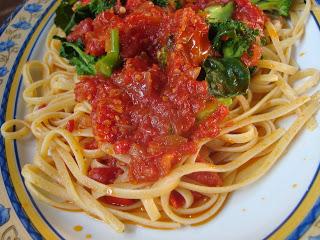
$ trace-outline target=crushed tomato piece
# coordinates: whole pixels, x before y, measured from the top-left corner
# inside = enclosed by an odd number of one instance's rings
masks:
[[[258,65],[258,61],[261,59],[262,55],[262,48],[256,44],[253,44],[250,49],[249,51],[252,53],[251,55],[247,52],[246,52],[242,55],[241,59],[244,64],[249,67],[253,67]]]
[[[129,199],[121,198],[110,196],[102,196],[104,197],[100,197],[99,200],[104,203],[117,206],[129,206],[137,202],[137,200],[133,199]]]
[[[178,192],[174,190],[173,190],[170,195],[169,200],[170,205],[174,208],[177,209],[183,207],[184,203],[185,205],[185,200],[183,196]]]
[[[75,120],[69,120],[66,125],[66,130],[70,132],[73,132],[74,131],[76,126],[75,125]]]
[[[223,181],[219,174],[218,173],[208,172],[196,172],[186,175],[189,178],[197,182],[206,186],[213,187],[215,187],[222,186],[223,182]]]
[[[93,168],[89,171],[88,176],[96,181],[97,181],[104,184],[112,184],[119,175],[123,174],[124,171],[121,168],[117,167],[100,167],[98,168]]]
[[[267,18],[266,17],[262,10],[255,5],[250,2],[250,0],[235,0],[236,6],[235,10],[233,14],[233,18],[236,20],[241,21],[245,23],[250,27],[257,29],[262,33],[263,33],[264,26]]]

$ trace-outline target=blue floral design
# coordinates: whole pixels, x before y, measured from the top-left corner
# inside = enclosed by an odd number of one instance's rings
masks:
[[[4,225],[7,221],[8,223],[8,221],[10,217],[10,210],[9,208],[5,208],[4,206],[0,204],[0,226]]]
[[[0,67],[0,77],[2,77],[6,75],[8,71],[6,67],[5,66],[1,66],[3,67]]]
[[[12,24],[13,27],[17,29],[21,29],[26,30],[30,28],[31,28],[31,24],[28,22],[24,20],[20,20],[20,21],[14,24]]]
[[[4,41],[0,42],[0,52],[3,52],[8,50],[14,46],[16,44],[11,40],[6,40],[8,41]]]
[[[25,10],[32,14],[33,13],[39,12],[42,8],[43,7],[39,4],[33,3],[31,4],[27,4],[24,8]]]
[[[311,240],[320,240],[320,235],[316,236],[312,236],[307,239]]]

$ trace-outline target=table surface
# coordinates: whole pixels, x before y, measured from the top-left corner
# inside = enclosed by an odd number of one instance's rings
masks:
[[[17,6],[23,2],[23,0],[0,0],[0,26],[4,20]]]

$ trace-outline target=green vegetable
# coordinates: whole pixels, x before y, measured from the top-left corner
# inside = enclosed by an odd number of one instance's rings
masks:
[[[250,71],[239,59],[235,58],[225,58],[217,59],[212,57],[208,57],[204,62],[203,67],[206,73],[206,81],[208,82],[209,90],[210,94],[216,97],[221,98],[226,98],[233,97],[239,95],[246,94],[249,86],[250,78]]]
[[[108,9],[112,8],[115,4],[117,0],[92,0],[88,5],[82,6],[77,7],[75,11],[73,11],[74,4],[76,4],[77,0],[63,0],[59,6],[56,11],[56,16],[54,21],[56,26],[57,26],[64,30],[68,34],[72,29],[78,23],[86,18],[95,18],[95,16]]]
[[[179,1],[181,0],[175,0],[175,9],[179,9],[182,8],[183,4]]]
[[[106,10],[111,8],[115,5],[116,1],[117,0],[91,0],[89,7],[92,13],[95,13],[93,14],[97,15]]]
[[[80,41],[72,43],[67,41],[65,38],[61,38],[56,36],[53,38],[62,41],[62,45],[60,51],[60,55],[65,58],[68,59],[70,64],[75,66],[76,70],[79,75],[95,75],[96,73],[95,64],[96,60],[95,57],[91,56],[87,54],[83,51],[83,45]]]
[[[55,25],[59,27],[65,31],[67,33],[69,32],[71,28],[75,25],[75,19],[74,13],[72,9],[73,5],[78,1],[76,0],[63,0],[60,4],[56,11],[56,16],[54,21]]]
[[[167,62],[167,56],[168,52],[167,47],[162,47],[157,53],[157,59],[159,63],[159,64],[163,69],[166,66]]]
[[[232,98],[218,98],[218,101],[224,105],[226,106],[230,106],[233,102]]]
[[[234,10],[234,3],[232,2],[230,2],[225,5],[213,5],[206,8],[205,9],[204,11],[208,14],[207,19],[208,22],[211,23],[219,22],[224,21],[230,19]]]
[[[201,121],[207,118],[216,111],[216,110],[218,106],[217,102],[211,102],[206,105],[205,109],[202,110],[197,113],[196,118],[199,121]]]
[[[110,77],[112,73],[114,68],[118,66],[120,61],[120,51],[119,30],[117,29],[112,29],[111,32],[111,50],[106,55],[102,57],[96,62],[95,67],[98,73],[100,73],[107,77]]]
[[[59,37],[54,35],[54,39],[61,40],[62,44],[60,51],[60,56],[64,57],[64,58],[68,59],[70,64],[75,66],[78,74],[81,75],[95,75],[98,73],[100,73],[107,77],[110,77],[115,67],[119,66],[120,60],[120,53],[119,30],[117,29],[111,29],[111,50],[107,54],[103,56],[98,59],[92,56],[85,53],[84,51],[84,47],[81,41],[73,42],[69,42],[64,38]]]
[[[226,106],[230,106],[232,103],[232,98],[217,98],[218,102],[213,102],[207,103],[205,109],[202,110],[197,113],[196,118],[199,121],[201,121],[209,117],[210,116],[217,110],[219,103],[224,105]]]
[[[168,4],[168,0],[152,0],[152,2],[156,5],[160,6],[161,7],[166,7]]]
[[[117,64],[119,60],[119,55],[111,52],[106,55],[102,57],[96,62],[95,67],[97,72],[107,77],[110,77],[113,71],[114,67],[116,67]]]
[[[120,52],[120,47],[119,30],[117,29],[111,29],[111,52],[113,52],[119,54]]]
[[[287,16],[289,15],[289,11],[293,1],[291,0],[251,0],[251,2],[255,4],[261,9],[265,11],[269,11],[274,12],[282,16],[288,17]]]
[[[248,51],[248,50],[252,44],[256,39],[257,35],[259,34],[258,30],[251,29],[245,24],[241,22],[232,20],[228,20],[221,22],[217,22],[210,24],[210,28],[209,37],[212,43],[213,48],[218,51],[222,53],[225,58],[234,58],[241,57],[244,52]]]

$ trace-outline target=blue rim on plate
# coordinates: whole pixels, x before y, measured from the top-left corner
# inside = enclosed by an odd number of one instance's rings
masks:
[[[4,139],[0,133],[0,166],[3,179],[6,187],[7,193],[14,209],[21,222],[25,228],[32,238],[32,239],[39,240],[44,239],[39,232],[31,222],[29,218],[26,214],[23,207],[19,201],[16,193],[13,186],[12,180],[11,180],[6,159],[6,155],[4,143]],[[21,47],[13,66],[11,69],[9,76],[3,95],[0,112],[0,125],[4,124],[7,105],[7,103],[11,86],[13,79],[14,74],[20,58],[29,41],[39,24],[43,18],[49,11],[53,6],[55,2],[53,1],[49,7],[43,12],[34,25],[32,29],[29,33],[26,39]],[[3,24],[0,28],[0,37],[7,28],[10,23],[25,5],[28,1],[26,0],[14,10],[11,15],[6,18]],[[38,212],[41,213],[38,208],[37,209]],[[47,222],[47,220],[43,219]],[[50,227],[54,230],[54,228]]]
[[[43,239],[43,237],[37,229],[31,222],[24,209],[19,201],[12,182],[8,169],[8,165],[6,159],[6,153],[3,136],[0,136],[0,166],[2,175],[6,188],[7,193],[14,209],[22,224],[33,239]],[[39,24],[52,8],[55,5],[56,1],[52,1],[42,14],[39,17],[26,38],[21,47],[12,67],[5,87],[1,104],[0,115],[0,126],[4,123],[10,89],[21,57],[28,43],[35,32]],[[303,221],[291,232],[287,239],[291,240],[298,239],[306,232],[315,221],[320,214],[320,197],[318,199]],[[297,205],[279,226],[267,236],[263,239],[267,239],[280,229],[296,211],[304,200],[319,174],[320,168],[320,164],[307,190]],[[13,12],[4,22],[0,29],[0,37],[4,32],[14,18],[21,10],[25,5],[27,1],[17,7]],[[55,234],[61,239],[64,239],[50,224],[38,208],[28,190],[26,190],[33,205],[38,213]],[[17,98],[21,89],[21,76],[20,78],[14,108],[14,116],[16,116],[17,106]],[[17,148],[16,141],[14,141],[14,149],[16,157],[16,162],[18,166],[19,170],[21,170]],[[320,31],[320,25],[314,13],[312,11],[312,16]],[[28,61],[32,53],[33,47],[28,56]],[[53,15],[52,15],[45,25],[46,27],[49,22]],[[315,1],[320,5],[320,0]],[[40,33],[41,34],[44,28],[43,28]]]

